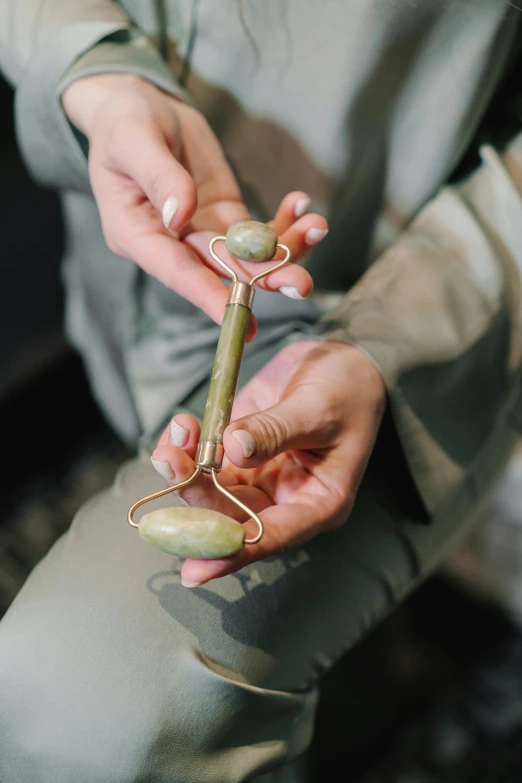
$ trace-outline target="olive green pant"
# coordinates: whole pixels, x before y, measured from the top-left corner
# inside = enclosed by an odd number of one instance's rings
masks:
[[[305,751],[311,739],[320,675],[357,642],[431,570],[465,526],[457,497],[429,527],[393,513],[394,498],[385,498],[377,476],[369,469],[350,519],[339,532],[321,535],[304,547],[246,568],[241,572],[190,590],[180,584],[180,560],[145,544],[125,520],[131,502],[164,486],[145,455],[122,468],[112,488],[96,496],[78,513],[69,530],[34,571],[0,625],[0,782],[5,783],[231,783],[250,780],[296,781],[292,761]],[[276,348],[247,360],[242,377],[249,377]],[[203,389],[186,407],[201,411],[205,397]]]

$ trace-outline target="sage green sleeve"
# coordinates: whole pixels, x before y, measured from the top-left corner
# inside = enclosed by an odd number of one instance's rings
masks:
[[[118,4],[109,0],[4,0],[0,4],[0,65],[6,77],[15,87],[15,120],[19,145],[29,171],[36,180],[48,186],[71,189],[90,190],[86,156],[63,111],[60,98],[61,92],[73,80],[96,73],[111,72],[129,72],[142,76],[172,94],[187,98],[151,40],[130,21]]]
[[[499,463],[499,434],[520,422],[522,334],[521,323],[522,235],[522,134],[516,138],[502,156],[491,147],[481,148],[482,165],[468,178],[455,186],[444,188],[419,214],[412,224],[347,294],[342,303],[325,317],[321,325],[323,336],[360,346],[381,370],[387,385],[391,412],[413,479],[428,511],[433,512],[451,489],[468,482],[470,495],[480,496],[482,484]]]

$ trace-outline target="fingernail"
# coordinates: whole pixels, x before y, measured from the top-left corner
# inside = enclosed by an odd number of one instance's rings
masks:
[[[294,214],[296,218],[302,217],[308,210],[311,204],[311,199],[308,197],[304,197],[299,199],[296,203],[294,210]]]
[[[174,197],[169,197],[165,202],[162,211],[162,216],[165,227],[168,229],[169,225],[179,206],[178,198]]]
[[[297,300],[301,300],[306,299],[299,292],[295,287],[288,286],[284,286],[279,289],[279,292],[286,296],[286,297],[291,298]]]
[[[256,443],[254,438],[248,431],[242,430],[235,430],[232,434],[240,444],[245,458],[249,458],[255,453],[256,449]]]
[[[328,233],[328,229],[310,228],[305,235],[305,241],[307,245],[314,245],[321,241]]]
[[[170,426],[170,439],[171,445],[182,447],[186,444],[189,435],[189,431],[185,428],[180,425],[172,418]]]
[[[202,583],[198,581],[188,581],[183,578],[181,580],[182,587],[183,586],[187,588],[194,588],[200,586]]]
[[[173,472],[169,463],[164,461],[160,461],[156,460],[151,457],[151,462],[156,471],[165,479],[169,481],[173,480],[175,476],[174,472]]]

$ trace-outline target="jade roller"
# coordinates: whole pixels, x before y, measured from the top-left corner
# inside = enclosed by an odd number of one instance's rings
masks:
[[[209,243],[209,253],[232,280],[216,352],[193,473],[188,479],[138,500],[129,510],[127,519],[145,541],[169,553],[183,557],[209,559],[227,557],[241,550],[245,544],[256,544],[263,536],[263,523],[256,514],[219,483],[218,476],[224,456],[223,434],[230,421],[244,346],[257,282],[289,262],[292,255],[287,246],[278,243],[277,233],[267,225],[254,221],[243,221],[230,226],[225,236],[216,236]],[[134,519],[135,511],[145,503],[188,486],[194,482],[203,473],[210,474],[215,487],[256,522],[258,529],[255,537],[246,540],[244,526],[235,520],[215,510],[187,506],[159,509],[143,515],[138,523]],[[284,252],[284,258],[252,278],[249,283],[240,281],[236,272],[215,253],[214,246],[223,240],[230,255],[239,261],[264,262],[271,260],[279,249]]]

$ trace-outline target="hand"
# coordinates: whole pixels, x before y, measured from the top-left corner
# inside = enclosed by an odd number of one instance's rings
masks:
[[[321,532],[336,530],[348,518],[377,434],[385,406],[386,392],[381,375],[365,354],[354,347],[340,343],[303,341],[292,344],[281,351],[241,390],[236,399],[231,423],[224,433],[225,459],[219,477],[222,484],[262,517],[266,533],[257,545],[248,545],[235,556],[219,560],[186,560],[181,571],[185,586],[195,586],[238,570],[248,564],[302,544]],[[152,456],[153,464],[171,485],[188,477],[193,471],[199,428],[197,420],[187,414],[178,414],[162,436]],[[208,476],[202,475],[195,483],[179,494],[191,505],[214,508],[243,522],[247,517],[214,488]],[[249,522],[247,537],[257,528]],[[173,441],[184,446],[171,445]]]
[[[92,188],[98,206],[107,245],[114,253],[133,260],[145,271],[203,310],[217,323],[221,323],[227,299],[227,288],[220,278],[222,271],[208,254],[208,242],[215,233],[223,234],[231,223],[250,218],[237,184],[218,141],[201,113],[136,76],[124,74],[107,74],[81,79],[71,84],[63,94],[63,106],[70,120],[89,139],[89,169]],[[271,224],[280,236],[280,242],[290,246],[294,261],[326,234],[327,223],[320,215],[305,214],[310,202],[306,194],[295,191],[284,198]],[[299,298],[307,296],[313,288],[311,277],[301,266],[289,265],[260,282],[268,290],[290,289],[286,294]],[[244,264],[252,276],[261,270],[253,264]]]

